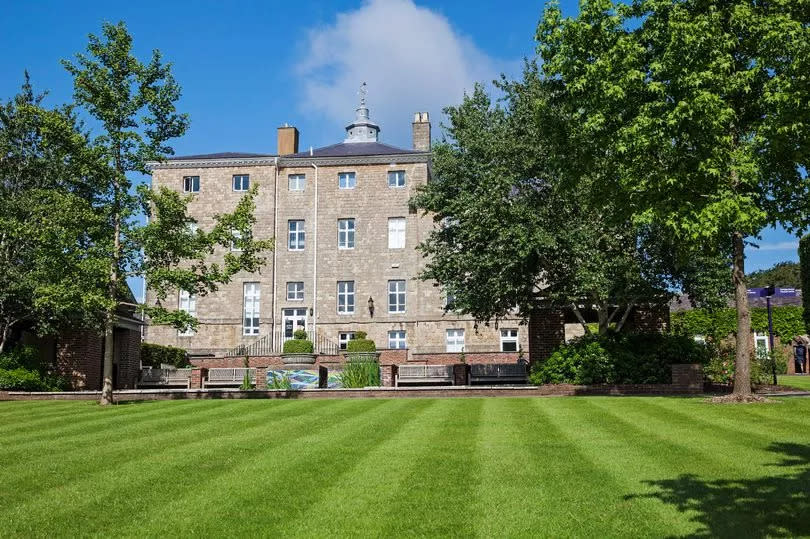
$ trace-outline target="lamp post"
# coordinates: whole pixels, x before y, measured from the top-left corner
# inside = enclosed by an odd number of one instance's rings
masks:
[[[774,346],[774,339],[772,319],[771,297],[775,294],[775,286],[771,285],[765,289],[766,297],[766,302],[768,321],[769,347],[770,353],[773,354]],[[772,368],[773,384],[778,385],[775,361],[771,360]]]

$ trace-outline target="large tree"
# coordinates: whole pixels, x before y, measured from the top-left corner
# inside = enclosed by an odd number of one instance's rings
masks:
[[[170,64],[163,63],[159,50],[154,51],[146,64],[133,55],[131,37],[123,23],[103,25],[102,37],[90,35],[86,54],[77,54],[74,62],[62,62],[74,78],[74,100],[93,119],[96,135],[91,142],[104,164],[103,181],[96,207],[109,224],[111,232],[100,245],[104,248],[107,271],[104,285],[107,299],[104,321],[105,347],[101,404],[112,404],[113,330],[121,290],[129,276],[142,276],[157,293],[158,300],[179,289],[202,295],[215,290],[239,271],[257,271],[265,261],[260,252],[273,246],[270,240],[254,240],[251,234],[256,187],[246,194],[232,212],[218,216],[216,225],[211,231],[195,230],[185,208],[189,199],[167,188],[152,192],[142,187],[135,194],[129,173],[147,174],[149,161],[160,161],[174,152],[167,142],[182,135],[188,127],[188,117],[175,111],[181,89],[172,76]],[[170,323],[181,329],[196,326],[196,321],[186,313],[159,305],[142,307],[155,323]],[[143,210],[150,218],[146,226],[139,226],[137,217]],[[223,248],[237,242],[241,250],[235,253]],[[227,251],[221,258],[219,251]]]
[[[738,316],[734,398],[750,397],[750,318],[744,268],[744,246],[766,226],[780,224],[797,234],[808,227],[810,184],[804,174],[810,147],[810,88],[810,3],[805,0],[731,0],[724,2],[705,0],[637,0],[630,5],[608,0],[582,0],[577,18],[563,18],[556,3],[547,7],[537,35],[546,76],[560,82],[578,123],[577,136],[600,141],[618,156],[619,175],[603,184],[606,193],[614,193],[620,213],[640,223],[657,223],[667,228],[685,246],[717,246],[717,253],[728,252]]]

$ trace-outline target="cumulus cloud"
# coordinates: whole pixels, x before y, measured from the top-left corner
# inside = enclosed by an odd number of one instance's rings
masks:
[[[381,141],[410,147],[410,125],[415,111],[430,111],[436,137],[442,107],[459,103],[465,91],[471,91],[475,82],[488,83],[509,65],[485,54],[468,38],[459,33],[444,16],[427,8],[418,6],[411,0],[369,0],[356,10],[338,14],[333,24],[309,30],[305,47],[305,55],[299,65],[298,74],[301,90],[300,107],[305,114],[322,116],[330,129],[339,130],[354,118],[360,84],[365,81],[368,85],[367,103],[373,120],[381,126]]]
[[[783,242],[767,243],[762,243],[758,245],[759,250],[768,251],[779,251],[798,250],[798,241],[781,241]]]

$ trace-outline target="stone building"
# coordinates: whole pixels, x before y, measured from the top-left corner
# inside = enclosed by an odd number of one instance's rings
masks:
[[[198,298],[179,291],[176,297],[177,305],[197,316],[201,326],[195,333],[180,333],[168,327],[149,326],[147,341],[181,347],[196,355],[220,355],[237,347],[261,342],[263,353],[276,353],[296,328],[306,329],[322,350],[342,348],[355,332],[364,330],[380,349],[406,348],[409,354],[428,354],[510,352],[516,359],[518,347],[528,350],[527,329],[515,320],[502,322],[498,327],[474,327],[474,321],[445,311],[446,300],[437,284],[416,278],[425,263],[416,247],[436,225],[430,216],[424,216],[408,205],[410,197],[431,178],[431,126],[427,112],[415,113],[412,124],[413,148],[403,149],[379,142],[380,127],[372,121],[363,98],[352,121],[347,127],[344,141],[322,148],[299,151],[299,131],[291,126],[278,127],[278,154],[223,153],[177,157],[152,165],[152,188],[165,187],[193,195],[188,210],[202,230],[214,225],[214,214],[231,211],[247,188],[258,185],[255,239],[275,238],[275,250],[268,254],[268,264],[257,273],[239,275],[216,293]],[[147,290],[147,302],[155,303],[154,294]]]

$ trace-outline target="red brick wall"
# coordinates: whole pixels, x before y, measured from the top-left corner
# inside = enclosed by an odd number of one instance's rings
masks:
[[[479,364],[483,363],[487,364],[502,363],[516,363],[518,358],[518,352],[489,352],[487,353],[465,353],[465,360],[467,364]],[[459,363],[459,353],[425,353],[423,354],[415,353],[407,363],[412,364],[441,364],[446,365]]]
[[[529,323],[529,361],[533,363],[538,361],[542,361],[550,357],[554,350],[565,343],[565,322],[563,310],[549,309],[537,309],[531,313]]]
[[[647,333],[664,332],[668,330],[670,323],[670,316],[669,305],[645,305],[635,307],[631,313],[623,329],[626,331],[634,331],[642,333]]]
[[[56,372],[70,380],[72,388],[78,390],[101,390],[103,353],[103,337],[89,330],[66,331],[58,337],[56,347]]]
[[[115,330],[114,338],[115,362],[117,365],[117,375],[116,384],[117,388],[134,388],[137,382],[140,368],[140,345],[141,343],[140,332],[136,330],[119,328]]]

